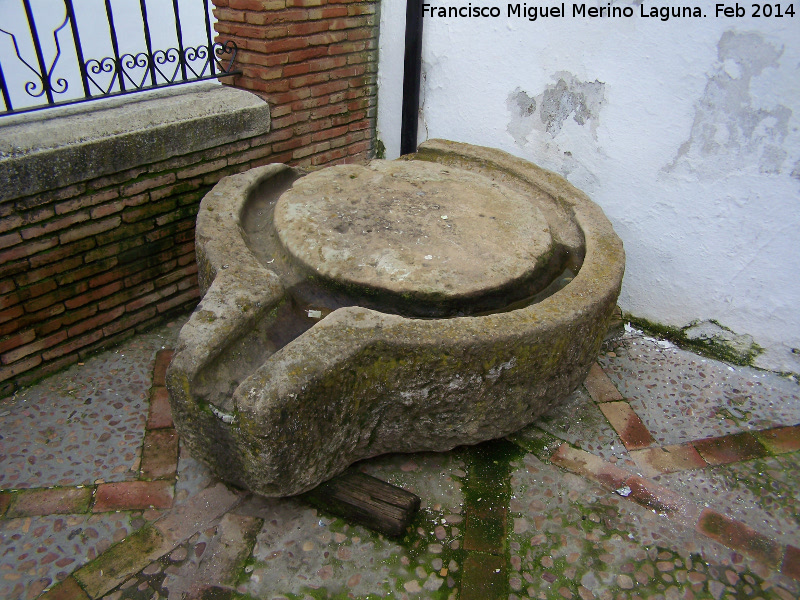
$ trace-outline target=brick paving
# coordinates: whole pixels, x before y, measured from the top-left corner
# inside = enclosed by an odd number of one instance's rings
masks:
[[[800,597],[800,519],[795,505],[800,493],[800,390],[792,379],[703,358],[632,330],[606,346],[583,386],[542,420],[503,440],[437,454],[387,455],[362,462],[357,468],[420,495],[423,505],[404,539],[389,539],[310,507],[301,498],[263,499],[223,485],[182,448],[171,419],[164,377],[181,319],[55,375],[0,402],[0,597],[12,600],[42,597],[48,600],[240,598],[438,598],[452,600],[548,598],[615,599],[742,598],[787,599]]]

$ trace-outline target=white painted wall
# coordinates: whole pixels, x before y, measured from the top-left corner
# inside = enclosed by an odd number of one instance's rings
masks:
[[[707,17],[662,20],[639,17],[641,0],[611,2],[612,6],[633,6],[634,18],[572,18],[572,3],[566,2],[566,18],[529,20],[506,16],[507,3],[489,0],[471,5],[500,7],[500,18],[425,18],[423,40],[423,101],[419,139],[444,138],[499,148],[561,173],[603,207],[625,244],[628,265],[619,303],[624,311],[661,323],[682,326],[694,320],[715,319],[738,333],[748,333],[769,351],[760,363],[769,368],[800,372],[800,364],[790,348],[800,348],[800,6],[793,18],[715,18],[713,2],[699,2]],[[397,72],[397,31],[402,37],[405,0],[384,0],[382,10],[378,129],[392,159],[399,151],[400,112],[395,107],[402,93],[402,49]],[[450,0],[449,5],[466,6],[466,1]],[[586,5],[607,6],[605,1]]]
[[[85,60],[112,57],[113,53],[104,0],[75,0],[73,4],[78,25]],[[34,98],[25,91],[26,82],[33,81],[36,85],[32,88],[35,94],[42,90],[38,79],[17,57],[14,41],[10,35],[0,32],[0,58],[8,90],[15,109],[47,103],[45,97]],[[112,14],[117,34],[120,54],[145,52],[146,48],[139,0],[111,0]],[[65,92],[53,94],[56,101],[82,98],[84,94],[70,25],[68,23],[57,36],[61,54],[55,64],[52,78],[54,89],[63,90],[56,80],[63,79],[67,84]],[[53,32],[65,22],[66,10],[63,0],[31,0],[31,5],[46,65],[49,69],[58,52]],[[0,28],[14,35],[19,53],[25,61],[38,70],[38,64],[22,0],[0,0]],[[173,3],[161,0],[145,0],[153,50],[178,47]],[[202,0],[179,0],[179,10],[184,48],[207,44],[205,19]],[[107,72],[93,75],[100,86],[108,87],[112,80]],[[177,63],[167,63],[160,67],[170,78]],[[137,82],[146,76],[146,69],[138,67],[135,71]],[[97,95],[98,89],[91,85],[91,92]],[[112,91],[120,91],[116,84]],[[0,110],[4,109],[0,96]],[[211,13],[212,27],[215,20]]]

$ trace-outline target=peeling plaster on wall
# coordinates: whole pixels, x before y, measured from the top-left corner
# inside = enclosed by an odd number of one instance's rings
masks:
[[[793,170],[791,174],[791,177],[800,181],[800,160],[798,160],[795,164]]]
[[[740,334],[749,334],[765,350],[763,367],[800,372],[800,330],[797,231],[800,227],[800,42],[792,19],[714,18],[712,3],[709,18],[662,21],[655,19],[507,19],[426,19],[422,54],[426,73],[423,135],[498,148],[562,174],[603,208],[624,242],[628,260],[619,305],[632,315],[679,328],[693,321],[713,319]],[[541,117],[543,93],[557,89],[559,80],[603,83],[603,99],[595,118],[579,124],[571,114],[553,119],[549,132]],[[392,30],[402,39],[406,0],[382,0],[380,113],[383,129],[399,128],[399,111],[390,108],[401,95],[401,75],[389,82],[383,63],[396,56],[402,76],[402,45],[395,54],[384,51]],[[715,127],[725,137],[732,126],[738,146],[721,142],[704,155],[702,132]],[[587,6],[628,5],[653,4],[636,0],[591,0]],[[396,17],[382,20],[396,4]],[[785,134],[779,119],[788,119]],[[746,116],[752,121],[746,138]],[[763,172],[777,167],[780,174]]]
[[[583,82],[570,73],[561,71],[555,74],[558,79],[556,83],[549,86],[540,94],[533,99],[519,87],[509,95],[508,106],[513,116],[508,129],[518,144],[523,145],[528,134],[534,129],[548,133],[552,138],[556,137],[563,127],[565,122],[570,118],[581,126],[589,124],[593,138],[597,138],[596,131],[599,120],[599,112],[605,102],[604,90],[605,84],[599,81]]]
[[[701,171],[706,175],[724,175],[728,172],[757,165],[761,173],[780,174],[788,154],[783,147],[793,110],[779,103],[768,109],[755,107],[751,91],[752,80],[768,68],[778,68],[783,49],[766,42],[758,32],[741,33],[729,30],[724,32],[718,43],[718,63],[708,77],[703,95],[697,102],[694,119],[688,140],[681,145],[674,159],[662,170],[669,172],[683,169],[693,172]]]
[[[537,146],[536,153],[548,155],[556,164],[555,169],[565,176],[578,172],[582,181],[595,181],[596,177],[572,154],[574,149],[578,155],[590,148],[600,153],[597,143],[597,128],[599,124],[600,112],[605,103],[605,84],[597,80],[590,82],[582,81],[569,72],[561,71],[553,76],[557,83],[547,85],[544,91],[534,97],[518,87],[508,95],[506,104],[511,116],[506,129],[520,147]],[[561,146],[567,143],[559,134],[568,126],[575,134],[575,123],[580,130],[579,137],[583,138],[584,144],[579,152],[577,148],[565,149]]]

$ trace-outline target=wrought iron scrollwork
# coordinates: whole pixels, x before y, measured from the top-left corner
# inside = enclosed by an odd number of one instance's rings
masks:
[[[57,78],[54,86],[52,79],[54,69],[61,55],[61,48],[58,35],[69,22],[69,14],[66,14],[63,22],[53,32],[56,49],[56,54],[49,67],[45,70],[40,48],[37,38],[35,44],[41,70],[38,70],[22,57],[16,36],[10,32],[0,28],[0,32],[10,36],[18,59],[37,77],[38,81],[29,81],[25,83],[24,88],[27,94],[32,97],[38,98],[46,94],[52,103],[51,93],[61,94],[68,90],[68,82],[63,78]],[[42,88],[36,92],[38,87]]]
[[[142,22],[147,49],[120,54],[117,45],[117,33],[110,4],[105,2],[114,55],[100,58],[84,57],[72,0],[64,0],[65,12],[64,20],[53,32],[55,44],[55,55],[47,66],[38,36],[29,0],[20,0],[24,4],[39,69],[24,58],[16,34],[0,27],[0,32],[10,37],[18,61],[35,75],[35,79],[24,83],[25,92],[32,98],[46,97],[46,103],[14,110],[2,67],[0,65],[0,89],[5,106],[0,115],[42,108],[52,105],[78,102],[108,96],[237,74],[233,67],[238,47],[233,41],[213,41],[211,25],[208,16],[208,0],[197,0],[206,12],[206,36],[208,43],[192,46],[183,46],[178,3],[173,1],[178,48],[152,49],[145,3],[141,0]],[[83,98],[58,102],[53,95],[66,93],[70,84],[65,77],[52,78],[62,53],[62,42],[58,35],[70,24],[84,92]]]

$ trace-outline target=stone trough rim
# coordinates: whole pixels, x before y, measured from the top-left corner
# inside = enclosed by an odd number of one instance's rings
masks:
[[[482,333],[511,342],[533,337],[539,338],[574,323],[576,317],[593,312],[592,307],[619,294],[624,268],[624,250],[604,212],[583,193],[558,175],[501,151],[441,140],[426,141],[410,159],[434,160],[457,167],[457,162],[471,162],[472,166],[496,169],[527,186],[533,186],[560,202],[580,229],[584,239],[585,256],[580,270],[571,282],[545,300],[517,309],[483,315],[426,319],[407,317],[355,306],[339,308],[271,355],[239,384],[233,395],[233,410],[228,414],[214,414],[228,425],[241,428],[242,435],[257,440],[265,417],[283,411],[299,386],[318,380],[333,365],[342,365],[370,345],[380,343],[396,348],[398,340],[413,336],[419,348],[457,349],[459,343],[480,344]],[[231,315],[232,327],[191,318],[185,327],[206,330],[199,337],[202,343],[188,351],[179,343],[168,377],[169,386],[182,389],[186,397],[193,398],[188,386],[204,366],[255,319],[281,301],[286,293],[278,275],[262,264],[247,245],[240,221],[242,209],[262,183],[291,167],[273,164],[230,176],[218,183],[202,200],[197,222],[198,256],[200,286],[204,296],[197,308]],[[277,375],[298,364],[301,356],[307,369],[285,389]],[[338,331],[342,322],[348,324],[346,345]],[[349,351],[347,357],[338,352],[337,342]],[[322,354],[328,361],[307,359]],[[269,488],[258,491],[267,495],[288,495],[269,493]],[[435,450],[446,450],[458,444],[445,445]]]
[[[537,171],[544,181],[530,182],[518,172],[509,170],[508,174],[520,180],[525,184],[537,187],[550,196],[562,198],[571,205],[572,215],[584,236],[585,256],[578,273],[568,285],[541,301],[516,309],[488,314],[425,319],[392,314],[354,306],[340,308],[332,313],[354,309],[365,310],[384,316],[416,322],[423,330],[439,327],[443,322],[477,319],[491,325],[495,321],[501,322],[523,314],[534,316],[540,312],[548,312],[547,319],[569,314],[590,302],[598,291],[598,272],[604,254],[602,246],[604,241],[611,246],[604,251],[618,256],[607,264],[624,265],[624,250],[605,214],[588,196],[555,173],[499,150],[480,148],[488,154],[499,154],[495,158],[504,159],[525,170]],[[292,168],[282,164],[270,164],[227,177],[216,185],[202,200],[198,216],[198,231],[212,225],[219,233],[215,237],[228,240],[229,246],[219,244],[218,252],[208,252],[205,258],[213,274],[210,281],[199,281],[203,297],[222,273],[224,281],[228,279],[236,272],[256,270],[263,272],[265,280],[269,281],[278,276],[261,263],[247,245],[240,223],[241,211],[261,184],[277,174]],[[418,155],[428,151],[442,152],[444,156],[457,153],[459,157],[471,158],[467,151],[473,146],[444,140],[430,140],[420,145]],[[229,206],[223,205],[209,212],[209,205],[215,192],[221,195],[223,201],[230,198]],[[611,292],[617,291],[616,277],[599,277],[601,287],[604,280]],[[215,218],[213,223],[206,223],[210,212],[228,221],[228,227],[219,228],[226,223]],[[245,194],[226,193],[226,188],[233,186],[244,189]],[[606,231],[596,232],[600,223]],[[555,176],[563,181],[546,181]],[[311,328],[325,324],[325,318]],[[574,303],[563,302],[570,297],[574,298]],[[252,283],[251,287],[259,289],[258,283]],[[585,215],[582,211],[589,211],[592,215]]]

